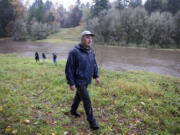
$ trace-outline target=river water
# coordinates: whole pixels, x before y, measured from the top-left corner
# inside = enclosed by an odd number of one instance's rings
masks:
[[[152,72],[160,74],[169,75],[173,76],[180,77],[180,51],[165,50],[151,49],[133,48],[117,47],[113,47],[95,46],[94,49],[96,54],[96,58],[99,65],[107,69],[115,70],[119,71],[140,70]],[[53,44],[47,43],[25,42],[18,42],[10,40],[1,40],[0,43],[0,53],[13,53],[27,57],[34,57],[34,53],[37,51],[41,54],[42,52],[46,53],[47,57],[52,60],[52,53],[56,53],[58,57],[58,60],[67,59],[68,53],[74,46],[75,45],[69,44]]]

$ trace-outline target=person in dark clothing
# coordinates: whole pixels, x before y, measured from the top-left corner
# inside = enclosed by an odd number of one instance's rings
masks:
[[[93,34],[89,31],[83,31],[81,37],[81,43],[71,50],[68,57],[65,70],[66,78],[71,90],[73,91],[73,90],[77,89],[72,106],[70,111],[72,115],[79,117],[81,116],[77,109],[80,103],[80,101],[83,101],[83,105],[87,116],[87,119],[90,125],[90,128],[94,130],[99,129],[99,126],[93,114],[92,105],[91,107],[91,102],[89,94],[87,90],[88,85],[91,83],[92,78],[96,79],[96,84],[99,84],[99,82],[98,67],[95,58],[94,50],[91,47]]]
[[[46,58],[46,57],[45,53],[42,53],[43,62],[45,62]]]
[[[37,63],[39,60],[39,55],[37,51],[35,54],[35,59]]]
[[[57,56],[54,52],[53,55],[53,60],[54,64],[57,64],[56,58],[57,60]]]

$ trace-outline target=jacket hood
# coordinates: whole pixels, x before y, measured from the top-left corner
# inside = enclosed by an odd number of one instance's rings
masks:
[[[85,48],[81,43],[77,45],[74,47],[80,50],[85,52],[89,52],[93,50],[92,49],[91,47],[87,48],[89,49]]]

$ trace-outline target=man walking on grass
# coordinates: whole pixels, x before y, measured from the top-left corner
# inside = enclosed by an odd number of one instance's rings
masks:
[[[88,86],[91,82],[92,78],[96,79],[96,84],[99,84],[99,82],[98,67],[95,59],[95,55],[93,50],[91,47],[93,34],[89,31],[83,31],[81,35],[81,43],[73,48],[70,52],[67,60],[65,72],[67,81],[70,86],[70,88],[73,92],[76,88],[76,94],[70,111],[73,116],[79,117],[81,116],[79,112],[77,111],[79,104],[81,100],[83,101],[83,105],[87,116],[87,119],[90,125],[90,128],[93,130],[99,129],[99,126],[93,114],[90,97],[88,92],[87,89]]]

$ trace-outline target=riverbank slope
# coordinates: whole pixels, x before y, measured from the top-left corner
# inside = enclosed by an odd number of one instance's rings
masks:
[[[85,26],[76,26],[78,27],[68,28],[61,28],[60,27],[59,32],[58,32],[47,37],[47,39],[39,40],[35,41],[38,42],[53,43],[57,43],[62,44],[67,43],[76,44],[80,42],[81,37],[81,33],[84,29],[85,31]],[[158,45],[154,45],[150,46],[146,44],[141,44],[137,46],[135,43],[129,43],[128,46],[125,42],[121,42],[119,43],[115,43],[112,45],[105,43],[95,43],[96,46],[99,46],[114,47],[136,48],[140,48],[144,49],[145,48],[149,48],[161,50],[161,49]],[[175,47],[176,46],[171,46],[168,48],[162,48],[162,50],[172,50],[172,51],[176,50],[180,51],[180,49]]]
[[[36,41],[38,42],[53,43],[57,43],[62,44],[67,43],[76,44],[80,42],[81,37],[81,33],[84,29],[84,27],[82,26],[76,26],[78,27],[70,28],[61,28],[58,33],[53,34],[47,37],[47,39],[39,40]]]
[[[133,71],[129,72],[117,72],[100,69],[100,85],[95,87],[95,81],[88,87],[95,115],[101,127],[99,131],[91,131],[87,122],[82,103],[80,105],[79,110],[82,114],[82,118],[75,118],[69,114],[69,111],[75,92],[69,90],[69,88],[66,82],[64,71],[65,65],[65,61],[58,61],[58,66],[54,65],[51,61],[35,63],[35,60],[31,58],[26,58],[15,55],[4,55],[0,54],[0,92],[0,134],[9,134],[28,135],[32,134],[45,135],[62,135],[67,134],[78,135],[90,135],[94,134],[99,135],[112,135],[120,133],[125,135],[156,134],[173,134],[180,133],[180,79],[173,77],[159,75],[150,73]]]

